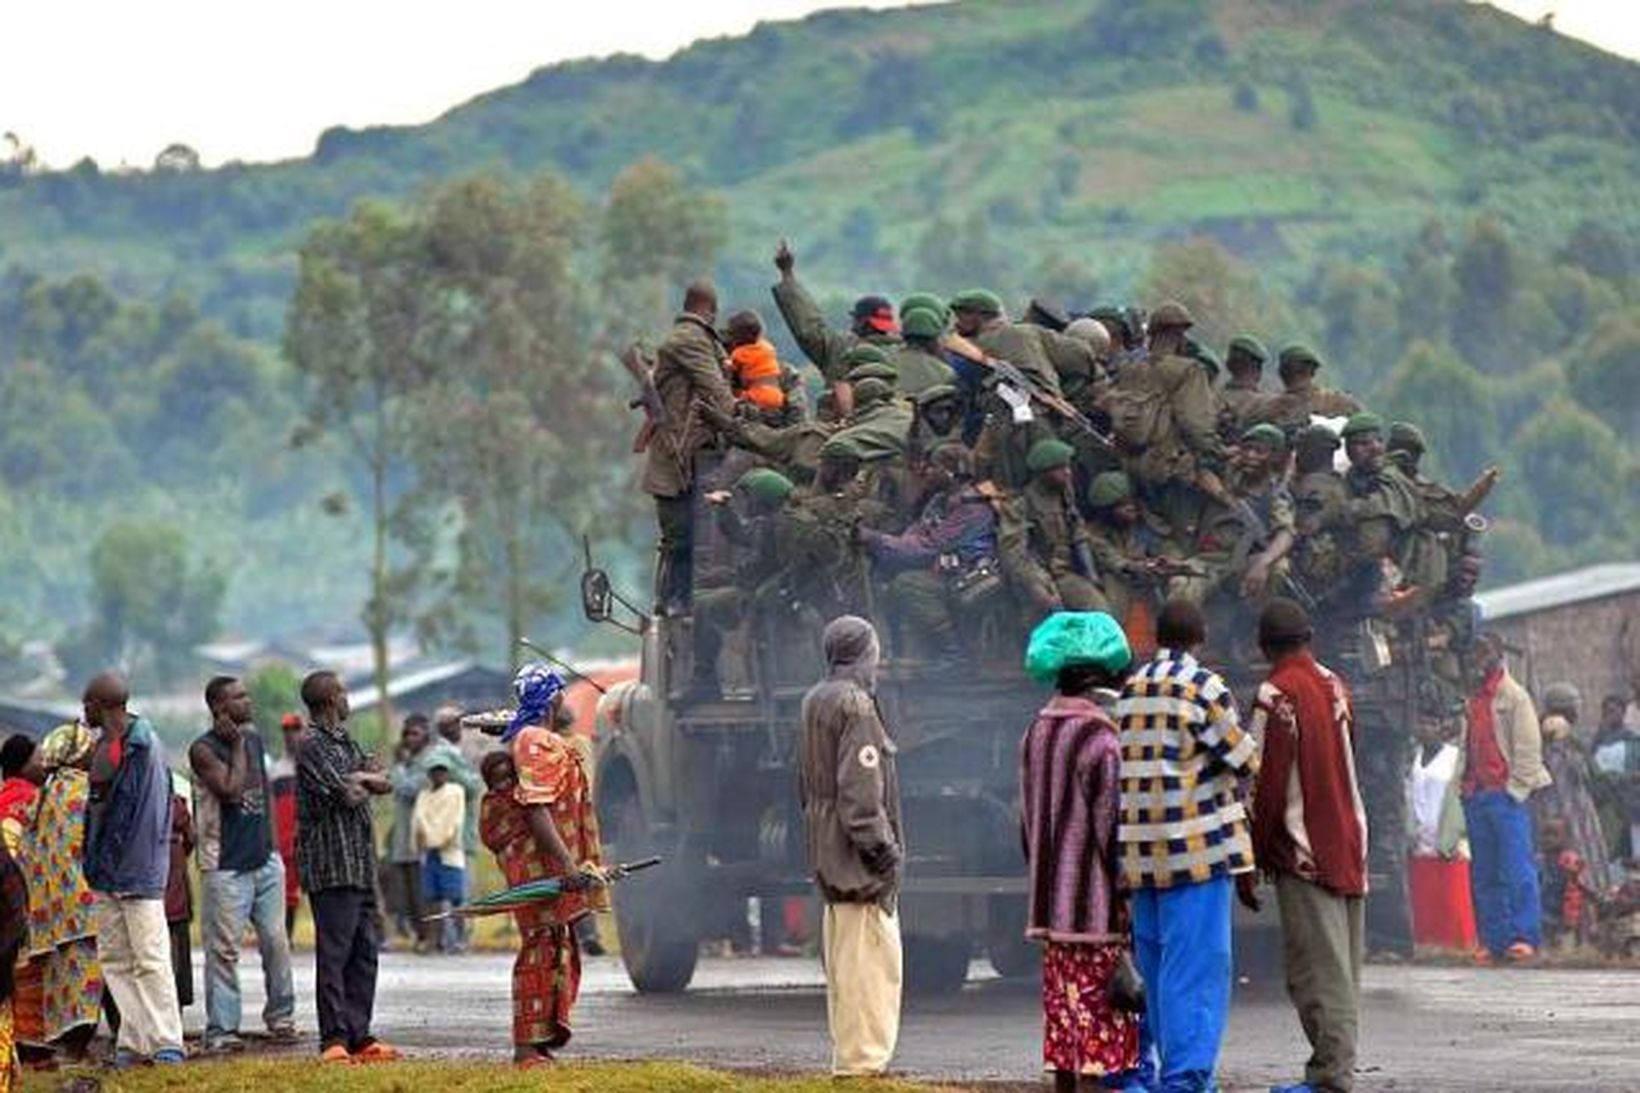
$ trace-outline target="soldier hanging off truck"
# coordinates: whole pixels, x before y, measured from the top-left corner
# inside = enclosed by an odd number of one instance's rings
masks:
[[[1194,318],[1182,304],[1102,305],[1068,313],[1036,300],[1017,321],[994,291],[861,297],[835,327],[799,278],[797,254],[781,241],[773,300],[813,373],[762,349],[735,362],[729,354],[763,341],[763,321],[748,309],[720,334],[716,291],[705,281],[688,286],[676,323],[651,356],[636,347],[623,360],[641,387],[643,488],[656,499],[659,530],[652,617],[644,622],[644,680],[609,699],[623,731],[600,755],[603,810],[621,839],[720,870],[722,900],[791,890],[802,877],[786,781],[767,775],[791,768],[796,699],[814,679],[820,626],[845,613],[872,619],[885,646],[880,698],[904,733],[902,771],[912,849],[904,894],[909,975],[927,984],[959,982],[976,943],[1000,968],[1017,967],[1021,899],[1011,832],[1013,735],[1036,699],[1015,663],[1026,633],[1056,608],[1106,608],[1121,622],[1138,656],[1155,647],[1153,618],[1168,596],[1186,596],[1207,611],[1215,645],[1203,654],[1234,682],[1258,671],[1255,618],[1270,597],[1289,596],[1315,616],[1319,654],[1346,674],[1357,703],[1362,790],[1372,831],[1369,951],[1411,955],[1402,864],[1403,788],[1414,724],[1460,711],[1475,629],[1466,620],[1486,522],[1475,510],[1498,479],[1495,467],[1460,491],[1420,476],[1424,438],[1411,423],[1390,423],[1316,380],[1326,369],[1321,353],[1293,343],[1275,353],[1281,389],[1263,387],[1264,344],[1248,331],[1230,340],[1223,383],[1215,351],[1193,338]],[[639,942],[626,957],[640,987],[681,987],[693,966],[689,918],[631,905],[622,911]]]

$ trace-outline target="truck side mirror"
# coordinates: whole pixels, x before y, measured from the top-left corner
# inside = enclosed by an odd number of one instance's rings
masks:
[[[613,594],[607,572],[599,568],[589,568],[583,572],[580,587],[583,613],[588,622],[601,623],[609,620],[612,614]]]

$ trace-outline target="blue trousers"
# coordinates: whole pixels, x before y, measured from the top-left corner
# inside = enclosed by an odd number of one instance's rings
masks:
[[[1151,1093],[1214,1093],[1216,1062],[1228,1015],[1233,973],[1231,926],[1232,879],[1221,876],[1210,881],[1163,889],[1142,889],[1131,894],[1135,962],[1147,986],[1147,1027],[1159,1053],[1159,1077]]]
[[[1528,806],[1499,789],[1477,792],[1463,802],[1471,850],[1471,885],[1479,935],[1483,947],[1500,957],[1510,945],[1520,941],[1539,948],[1542,943],[1542,909],[1533,838],[1532,819]]]

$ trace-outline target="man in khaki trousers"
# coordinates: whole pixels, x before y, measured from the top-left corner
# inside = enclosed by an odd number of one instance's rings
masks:
[[[880,646],[869,621],[845,615],[828,624],[821,639],[830,672],[804,696],[799,757],[799,778],[810,862],[825,905],[823,931],[829,1027],[833,1044],[833,1073],[839,1076],[880,1074],[887,1068],[897,1042],[902,982],[902,954],[896,905],[903,851],[895,749],[873,697]]]

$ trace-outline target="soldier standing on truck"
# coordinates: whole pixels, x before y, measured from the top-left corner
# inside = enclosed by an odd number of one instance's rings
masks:
[[[882,1074],[893,1056],[898,1036],[903,967],[897,904],[904,855],[895,749],[874,696],[880,650],[875,628],[863,618],[843,615],[825,626],[821,643],[830,674],[807,692],[802,705],[802,734],[798,759],[799,786],[811,868],[825,904],[822,931],[833,1074],[839,1076]]]
[[[716,431],[734,431],[734,397],[724,370],[725,353],[714,328],[717,312],[717,292],[709,281],[696,281],[686,289],[682,310],[665,340],[658,349],[652,376],[665,419],[655,422],[647,450],[641,487],[655,498],[659,530],[656,596],[658,613],[665,615],[687,613],[691,602],[693,581],[692,564],[695,487],[694,462],[697,453],[714,442]]]

